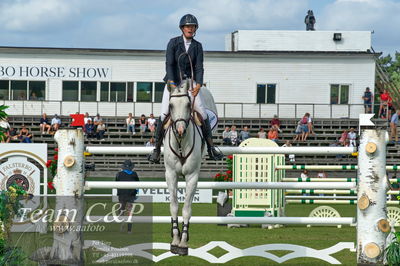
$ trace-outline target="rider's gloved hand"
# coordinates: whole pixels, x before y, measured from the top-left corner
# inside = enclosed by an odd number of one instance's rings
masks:
[[[195,84],[197,85],[193,88],[192,93],[193,96],[196,97],[200,90],[201,86],[200,84]]]

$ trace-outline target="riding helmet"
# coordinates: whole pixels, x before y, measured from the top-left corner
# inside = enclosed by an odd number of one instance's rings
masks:
[[[198,22],[195,16],[191,14],[187,14],[183,16],[180,21],[179,26],[181,28],[186,25],[195,25],[196,29],[198,29]]]

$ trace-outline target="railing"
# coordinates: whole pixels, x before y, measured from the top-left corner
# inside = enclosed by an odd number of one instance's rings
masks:
[[[292,103],[263,104],[249,103],[216,103],[218,113],[220,118],[253,118],[257,119],[270,118],[276,114],[280,118],[301,118],[306,112],[310,113],[312,118],[358,118],[359,113],[364,113],[364,104],[336,104]],[[105,102],[74,102],[52,101],[15,101],[1,100],[0,105],[4,104],[10,107],[7,111],[9,115],[16,115],[25,116],[40,115],[47,112],[48,115],[59,114],[66,116],[77,112],[82,113],[88,112],[92,116],[98,113],[104,116],[127,116],[128,113],[133,113],[135,117],[144,114],[147,116],[153,112],[156,116],[160,113],[161,107],[161,103]],[[373,110],[379,109],[379,104],[375,104]]]

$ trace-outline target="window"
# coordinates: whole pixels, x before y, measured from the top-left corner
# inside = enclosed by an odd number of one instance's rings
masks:
[[[165,83],[164,82],[160,83],[162,82],[155,82],[154,97],[154,102],[160,103],[161,101],[162,103],[163,92],[165,87]]]
[[[110,85],[110,101],[113,102],[125,102],[126,100],[126,83],[118,82],[111,82]]]
[[[81,84],[81,101],[96,101],[97,82],[82,81]]]
[[[109,100],[109,82],[101,82],[100,85],[100,101],[104,101],[108,102]]]
[[[128,82],[127,85],[127,102],[133,102],[134,98],[133,99],[134,93],[134,83],[132,82]]]
[[[11,81],[11,90],[12,100],[27,100],[27,81]]]
[[[264,103],[271,104],[275,104],[276,100],[276,84],[257,84],[257,103]]]
[[[331,84],[331,101],[330,99],[331,104],[348,104],[349,102],[349,85],[333,84]]]
[[[63,81],[63,98],[62,96],[63,101],[78,101],[78,96],[79,82],[77,81]]]
[[[29,81],[29,100],[45,100],[45,88],[46,84],[45,81]]]
[[[9,98],[9,81],[7,80],[0,80],[0,100],[8,100]]]
[[[136,101],[139,102],[151,102],[152,100],[152,83],[150,82],[137,82],[137,94]]]

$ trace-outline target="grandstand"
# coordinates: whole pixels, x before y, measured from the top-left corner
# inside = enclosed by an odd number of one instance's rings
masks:
[[[87,163],[95,163],[96,167],[96,173],[101,173],[102,176],[114,176],[123,161],[127,158],[132,159],[136,165],[136,169],[140,172],[141,176],[154,177],[159,177],[164,175],[164,169],[163,164],[150,164],[144,155],[93,155],[86,158]],[[294,142],[292,146],[328,146],[338,140],[343,130],[351,128],[358,128],[358,119],[351,119],[335,118],[329,119],[317,118],[313,120],[315,135],[310,135],[306,142]],[[107,132],[104,141],[99,141],[95,139],[86,140],[85,145],[118,146],[143,146],[149,139],[152,133],[138,134],[134,135],[126,132],[125,121],[125,117],[103,117],[103,120],[107,126]],[[54,155],[54,149],[56,145],[52,135],[41,135],[39,127],[40,116],[10,116],[10,125],[15,128],[19,129],[23,124],[34,134],[33,143],[48,143],[49,156]],[[214,137],[216,145],[222,145],[222,132],[226,126],[236,125],[240,131],[245,126],[249,126],[249,130],[252,137],[256,137],[260,127],[268,128],[271,118],[259,119],[233,118],[223,118],[219,120],[217,132]],[[338,160],[335,156],[319,155],[313,156],[296,156],[296,164],[356,164],[357,157],[342,158]],[[282,132],[278,144],[281,145],[287,140],[292,140],[298,119],[290,118],[280,119]],[[224,161],[217,162],[209,160],[205,157],[202,168],[201,177],[210,177],[226,168]],[[397,164],[400,152],[397,146],[389,143],[387,159],[388,164]],[[373,121],[383,128],[387,127],[387,122],[381,119]],[[69,123],[69,117],[62,117],[64,127],[67,127]],[[138,121],[137,117],[134,118]]]

